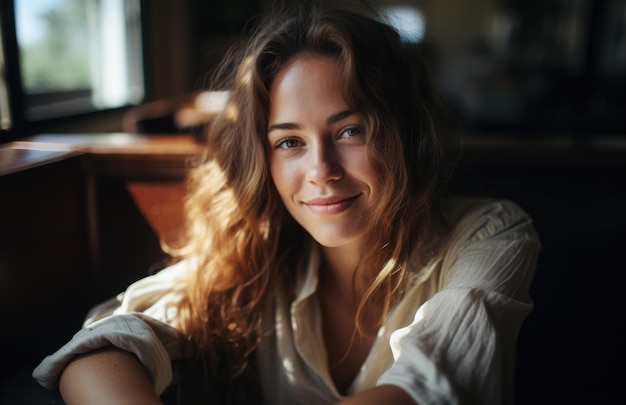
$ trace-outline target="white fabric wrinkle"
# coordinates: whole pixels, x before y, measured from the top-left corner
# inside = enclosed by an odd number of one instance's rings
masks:
[[[47,388],[55,388],[58,384],[58,380],[64,368],[75,356],[108,347],[114,347],[135,354],[147,371],[157,395],[161,395],[170,383],[172,379],[172,371],[170,357],[165,347],[160,340],[166,338],[166,329],[173,333],[167,338],[170,349],[176,346],[173,342],[177,340],[177,331],[162,323],[161,335],[157,336],[152,328],[155,324],[149,325],[142,319],[133,314],[113,316],[77,332],[69,342],[55,353],[46,357],[42,363],[33,371],[33,377],[43,386]],[[181,353],[178,348],[175,353]]]
[[[397,331],[392,335],[391,344],[394,349],[394,364],[381,378],[377,383],[395,383],[413,395],[414,400],[421,404],[458,403],[460,398],[476,398],[481,396],[475,393],[483,391],[480,386],[489,368],[476,367],[475,358],[491,359],[495,350],[495,332],[485,320],[488,316],[484,305],[480,305],[482,292],[474,289],[467,289],[463,291],[448,291],[437,293],[417,311],[414,323]],[[465,387],[473,387],[474,393],[467,392]],[[459,384],[462,381],[471,383]],[[446,316],[452,312],[454,316]]]

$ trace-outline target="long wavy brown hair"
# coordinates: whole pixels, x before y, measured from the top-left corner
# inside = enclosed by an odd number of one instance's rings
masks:
[[[294,56],[304,52],[333,56],[340,64],[345,80],[344,96],[365,118],[369,159],[379,178],[380,189],[376,206],[368,217],[367,248],[359,266],[371,275],[371,284],[361,299],[355,318],[355,330],[360,330],[362,309],[371,302],[381,306],[381,322],[402,288],[410,255],[416,250],[424,261],[428,261],[431,214],[446,166],[441,141],[443,107],[416,47],[403,43],[397,33],[368,10],[331,7],[317,1],[273,10],[261,18],[239,45],[231,51],[215,77],[213,89],[230,91],[224,111],[210,123],[206,133],[206,152],[189,177],[190,193],[186,205],[188,224],[188,241],[181,253],[196,269],[189,277],[180,307],[180,327],[203,366],[203,376],[210,382],[222,381],[225,385],[237,379],[253,359],[252,354],[260,342],[261,308],[277,285],[282,285],[305,252],[307,234],[287,213],[275,189],[269,172],[267,135],[270,85],[279,70]]]

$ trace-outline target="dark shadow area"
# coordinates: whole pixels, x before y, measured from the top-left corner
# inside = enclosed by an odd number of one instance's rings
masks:
[[[94,240],[88,226],[88,208],[83,155],[43,166],[0,177],[0,229],[0,291],[2,328],[0,334],[0,345],[4,348],[0,354],[0,404],[37,404],[37,398],[47,401],[55,399],[54,394],[38,386],[30,376],[33,368],[46,356],[68,341],[79,328],[90,307],[122,291],[128,284],[156,270],[167,256],[161,249],[157,238],[119,179],[102,179],[97,182],[95,216],[98,226],[98,237]],[[94,255],[92,243],[96,244],[98,254],[102,259],[97,267],[93,267]]]
[[[531,293],[536,306],[523,325],[519,338],[516,389],[517,404],[526,405],[567,403],[574,404],[618,404],[623,402],[621,383],[626,376],[624,369],[624,319],[625,301],[623,290],[625,280],[626,258],[624,254],[626,221],[626,170],[597,170],[538,168],[517,168],[513,169],[461,171],[458,188],[470,193],[510,199],[517,202],[532,216],[542,242],[542,248]]]

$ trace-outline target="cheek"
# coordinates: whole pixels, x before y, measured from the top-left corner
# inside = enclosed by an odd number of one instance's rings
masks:
[[[294,178],[294,174],[292,171],[290,174],[290,169],[285,162],[274,160],[270,160],[270,173],[275,187],[284,203],[286,199],[292,190],[293,186]]]
[[[376,171],[370,162],[366,152],[364,151],[359,154],[355,156],[352,162],[352,166],[354,169],[354,173],[360,177],[362,181],[366,182],[369,186],[376,189],[380,181]]]

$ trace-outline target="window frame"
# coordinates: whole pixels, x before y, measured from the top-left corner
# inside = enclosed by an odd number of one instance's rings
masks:
[[[80,120],[86,118],[109,114],[119,110],[123,110],[145,101],[147,93],[145,44],[145,25],[143,9],[143,1],[139,0],[140,14],[140,36],[139,40],[140,50],[139,60],[141,64],[140,70],[142,75],[140,83],[143,93],[140,100],[114,107],[99,107],[85,103],[84,108],[77,109],[53,116],[45,116],[29,118],[21,70],[20,50],[17,35],[15,8],[15,0],[0,0],[0,40],[2,44],[1,48],[4,54],[4,71],[1,71],[2,66],[0,65],[0,81],[3,81],[6,87],[6,96],[7,106],[3,105],[0,108],[8,108],[11,127],[5,128],[0,124],[0,144],[12,141],[33,134],[40,128],[44,128],[49,124],[53,125],[62,121],[70,119]],[[60,95],[73,92],[58,92]],[[0,103],[3,97],[0,93]]]

